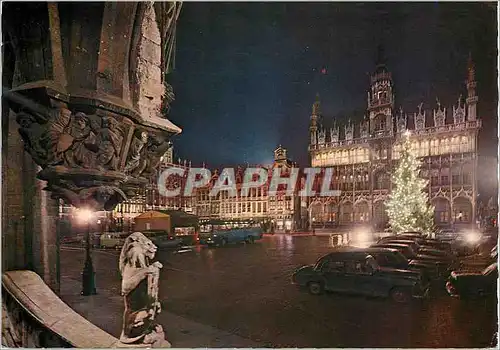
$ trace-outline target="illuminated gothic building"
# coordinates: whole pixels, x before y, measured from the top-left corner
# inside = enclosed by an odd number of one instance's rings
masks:
[[[387,222],[384,203],[391,188],[390,175],[398,159],[403,134],[408,130],[414,151],[423,162],[420,176],[429,179],[428,195],[435,208],[435,223],[439,226],[454,224],[468,224],[475,221],[477,189],[477,137],[481,124],[476,111],[478,99],[476,92],[475,69],[469,58],[467,73],[465,102],[457,92],[455,104],[446,108],[438,100],[432,110],[425,110],[422,103],[410,114],[405,113],[401,107],[397,108],[392,77],[384,64],[379,64],[371,77],[371,85],[368,93],[366,117],[356,125],[350,121],[341,128],[335,121],[328,130],[322,122],[319,98],[313,105],[310,121],[309,151],[313,167],[333,168],[332,189],[342,190],[339,197],[310,197],[309,206],[310,222],[315,226],[329,226],[368,223],[383,227]]]

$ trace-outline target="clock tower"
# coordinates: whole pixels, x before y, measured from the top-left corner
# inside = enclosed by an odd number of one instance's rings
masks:
[[[393,130],[394,92],[393,82],[391,74],[386,67],[382,49],[383,48],[379,47],[376,70],[371,76],[371,87],[368,93],[368,113],[370,124],[370,134],[373,136],[392,136]]]

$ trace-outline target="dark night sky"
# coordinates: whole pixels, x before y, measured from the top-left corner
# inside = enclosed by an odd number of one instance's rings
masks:
[[[437,96],[449,109],[461,93],[465,96],[466,63],[470,51],[476,64],[479,95],[479,116],[483,119],[482,154],[496,155],[497,81],[497,19],[495,3],[408,3],[404,4],[304,3],[214,3],[184,2],[177,29],[176,70],[168,77],[177,95],[169,118],[184,130],[174,140],[176,157],[187,158],[197,165],[205,162],[211,166],[250,163],[270,163],[275,147],[280,143],[288,149],[289,156],[303,166],[307,165],[308,126],[311,109],[316,93],[320,93],[323,115],[343,121],[346,115],[364,113],[370,74],[374,70],[377,46],[384,45],[387,65],[395,81],[397,110],[401,104],[407,112],[413,114],[422,100],[427,111],[434,107]]]

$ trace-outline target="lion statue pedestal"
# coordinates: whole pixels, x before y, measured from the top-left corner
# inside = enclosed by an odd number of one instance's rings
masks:
[[[150,263],[156,254],[157,248],[152,241],[140,232],[134,232],[126,239],[120,255],[119,267],[122,277],[122,294],[124,298],[125,309],[123,317],[123,326],[120,341],[125,347],[156,347],[167,348],[172,346],[166,339],[162,326],[155,322],[156,315],[161,312],[161,305],[158,299],[158,282],[162,264],[158,262]]]

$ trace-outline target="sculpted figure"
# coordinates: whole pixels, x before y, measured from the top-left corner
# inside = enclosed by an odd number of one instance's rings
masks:
[[[147,151],[148,135],[146,131],[142,131],[139,136],[134,138],[130,147],[128,160],[124,170],[126,173],[130,173],[138,175],[143,171],[146,165],[145,162],[145,152]]]
[[[92,167],[92,151],[87,147],[86,143],[89,137],[91,137],[91,128],[89,119],[83,112],[77,112],[72,119],[68,130],[69,134],[66,134],[62,139],[63,142],[66,138],[73,143],[71,147],[65,154],[65,159],[69,166],[75,166]]]
[[[123,139],[118,130],[117,131],[116,121],[111,118],[102,118],[102,126],[97,135],[97,152],[96,163],[97,167],[103,169],[106,165],[109,170],[116,170],[118,166],[119,155]]]
[[[124,298],[125,309],[123,317],[123,326],[120,341],[126,344],[151,344],[152,347],[170,347],[170,344],[165,339],[165,335],[161,326],[155,322],[155,317],[161,310],[161,306],[158,300],[158,285],[159,275],[162,264],[158,262],[149,263],[154,258],[157,248],[150,239],[139,232],[133,232],[126,240],[120,254],[119,267],[122,277],[122,294]]]
[[[39,165],[43,167],[50,165],[57,165],[62,163],[63,159],[63,154],[70,145],[60,142],[61,137],[70,120],[71,112],[65,108],[59,108],[34,110],[26,107],[23,111],[19,112],[16,119],[20,126],[19,131],[25,143],[25,148]]]

